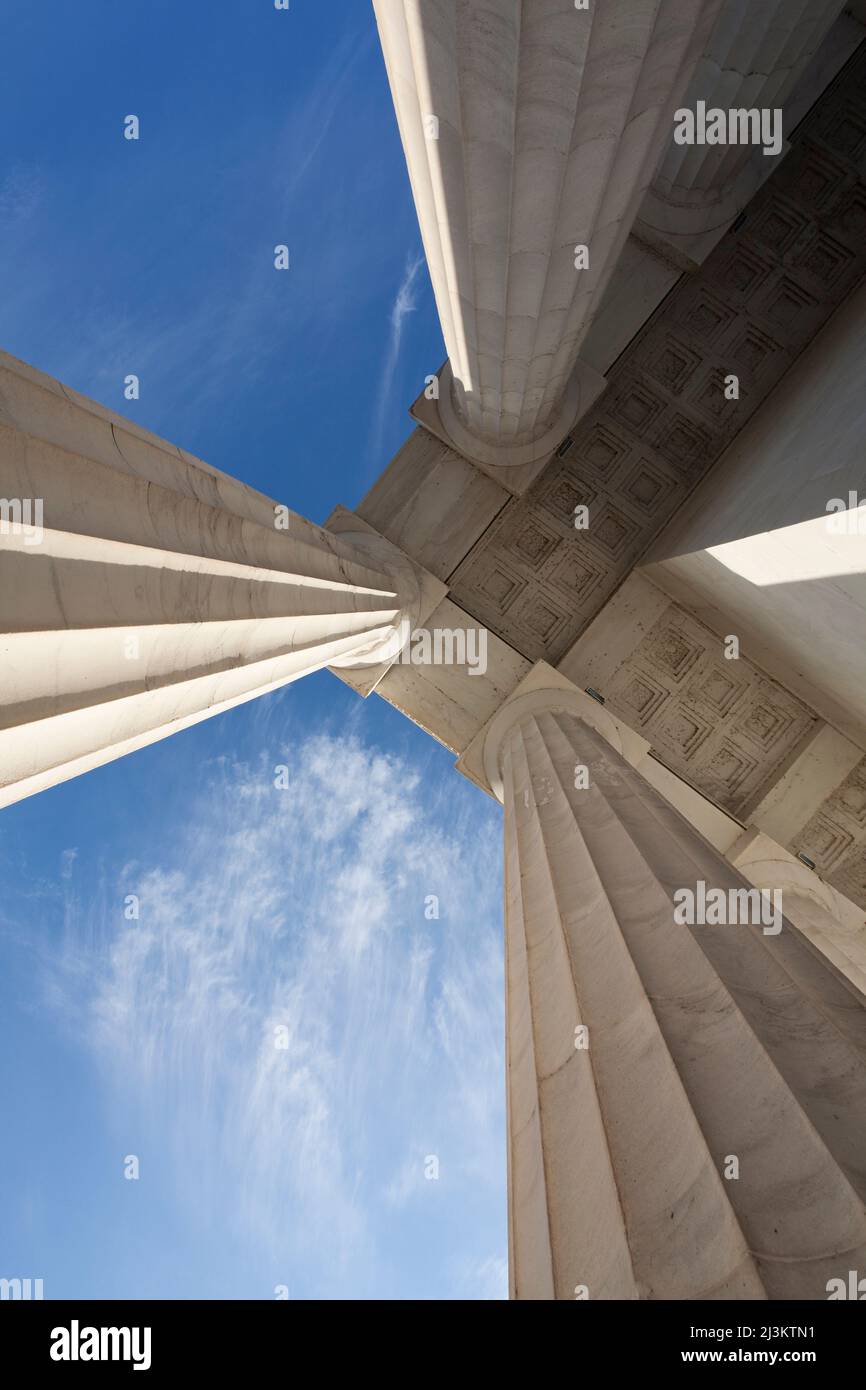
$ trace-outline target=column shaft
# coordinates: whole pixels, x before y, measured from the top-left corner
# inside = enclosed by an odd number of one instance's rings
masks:
[[[412,582],[370,552],[279,509],[269,499],[5,355],[0,365],[0,805],[6,804],[325,666],[374,661],[398,624]]]
[[[518,448],[545,437],[563,411],[580,347],[643,196],[672,133],[672,114],[707,40],[721,0],[595,0],[584,10],[569,0],[373,0],[451,370],[452,406],[464,428],[486,443]],[[576,265],[576,246],[589,247],[589,267]],[[572,422],[565,418],[555,447]]]
[[[751,0],[727,0],[681,105],[695,112],[699,100],[710,110],[783,112],[783,140],[789,137],[788,119],[792,97],[806,69],[844,7],[844,0],[762,0],[758,6]],[[682,253],[689,260],[700,264],[774,168],[778,160],[764,154],[761,144],[678,144],[671,142],[638,215],[638,234]]]
[[[826,1299],[828,1279],[866,1268],[866,1012],[863,998],[786,920],[779,935],[765,934],[761,925],[678,925],[673,896],[681,888],[748,889],[747,882],[594,731],[571,714],[543,712],[517,722],[502,745],[506,830],[507,1013],[512,1294],[519,1298],[571,1298],[585,1286],[591,1299]]]

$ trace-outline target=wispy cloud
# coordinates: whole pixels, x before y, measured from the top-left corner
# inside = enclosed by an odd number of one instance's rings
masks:
[[[402,343],[405,320],[417,307],[417,282],[419,273],[425,262],[422,253],[410,253],[407,258],[403,276],[391,309],[388,341],[380,378],[371,444],[371,449],[375,459],[381,453],[384,437],[385,417],[391,398]]]
[[[348,736],[320,735],[252,767],[215,770],[223,795],[203,786],[171,862],[128,864],[107,894],[99,930],[89,940],[79,913],[72,911],[61,963],[50,967],[50,1000],[90,1043],[131,1134],[167,1135],[182,1202],[197,1209],[202,1222],[229,1221],[237,1237],[310,1293],[394,1296],[400,1281],[388,1238],[398,1209],[407,1221],[433,1221],[435,1211],[450,1210],[459,1233],[450,1246],[462,1252],[461,1297],[492,1297],[486,1252],[490,1231],[473,1230],[471,1214],[504,1179],[499,852],[498,828],[460,818],[445,828],[410,765]],[[123,904],[133,894],[140,904],[139,920],[123,921]],[[289,766],[289,788],[274,787],[275,766]],[[441,1168],[438,1180],[425,1176],[425,1159],[434,1154]],[[457,1279],[449,1258],[439,1277]],[[437,898],[439,917],[424,915]]]
[[[364,237],[341,235],[346,203],[359,200],[378,162],[368,112],[340,121],[348,103],[357,108],[359,73],[375,44],[373,27],[346,27],[319,70],[276,112],[250,107],[240,112],[235,126],[221,133],[218,180],[213,177],[213,135],[206,123],[186,128],[156,151],[145,139],[136,151],[137,176],[126,182],[109,161],[106,171],[92,170],[87,189],[98,189],[104,177],[112,193],[112,218],[133,230],[131,238],[73,239],[34,266],[34,247],[57,236],[69,209],[78,217],[86,216],[90,195],[101,210],[100,194],[84,192],[68,173],[16,166],[0,185],[0,231],[8,237],[0,270],[3,346],[81,391],[128,414],[121,387],[127,373],[139,376],[148,424],[176,439],[178,417],[198,422],[228,393],[280,374],[322,373],[330,337],[358,315],[375,269]],[[274,268],[274,249],[288,244],[292,269],[280,272]],[[166,214],[151,227],[154,199],[167,206]],[[337,161],[346,172],[340,184],[332,176]]]
[[[78,848],[69,848],[62,851],[61,856],[61,877],[66,880],[71,879],[74,862],[78,855]]]

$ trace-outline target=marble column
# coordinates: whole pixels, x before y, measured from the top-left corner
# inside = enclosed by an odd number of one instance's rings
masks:
[[[413,620],[419,592],[414,569],[394,547],[375,535],[334,536],[233,479],[6,355],[0,357],[0,806],[10,803],[323,667],[373,665],[394,656],[401,617]]]
[[[674,918],[674,892],[700,883],[730,891],[750,886],[595,728],[571,712],[561,691],[516,700],[496,717],[484,748],[489,782],[504,800],[506,845],[507,1035],[511,1296],[524,1299],[826,1299],[828,1280],[866,1269],[866,1010],[863,997],[786,920],[776,936],[759,925],[680,925]]]
[[[578,361],[579,350],[637,211],[673,131],[673,112],[707,43],[721,0],[593,0],[583,9],[570,0],[374,0],[382,45],[449,360],[440,385],[439,413],[446,433],[466,456],[488,464],[524,464],[552,451],[604,385],[602,376]],[[588,265],[576,248],[588,247]]]
[[[801,102],[793,100],[806,70],[846,4],[843,0],[726,0],[681,106],[694,111],[702,100],[707,109],[780,111],[783,145],[777,156],[765,155],[762,147],[749,144],[670,144],[640,210],[634,230],[644,239],[676,257],[689,270],[701,263],[787,151],[790,132],[803,112]],[[829,82],[836,65],[823,78]]]
[[[845,975],[860,992],[866,995],[866,926],[862,908],[845,897],[793,855],[753,825],[726,852],[726,858],[758,888],[782,889],[785,913],[799,930]]]

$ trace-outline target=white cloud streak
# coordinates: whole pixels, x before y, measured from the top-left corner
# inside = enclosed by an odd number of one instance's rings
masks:
[[[416,291],[418,275],[425,262],[422,254],[408,255],[403,276],[391,309],[389,337],[380,380],[371,446],[373,457],[377,459],[383,448],[385,417],[390,401],[402,344],[404,324],[408,315],[417,309]]]
[[[187,420],[205,420],[209,408],[229,391],[237,396],[239,379],[256,382],[285,368],[286,326],[291,324],[293,342],[304,342],[309,372],[320,371],[327,348],[327,335],[360,311],[370,270],[369,249],[359,237],[336,235],[345,213],[346,188],[335,187],[326,148],[347,134],[337,119],[373,41],[352,31],[343,35],[308,88],[277,115],[245,119],[223,149],[219,200],[207,189],[208,207],[217,206],[220,217],[193,229],[178,217],[176,237],[201,237],[200,267],[180,296],[162,297],[152,306],[117,290],[137,268],[124,239],[100,248],[105,260],[97,284],[80,307],[76,333],[57,319],[57,305],[70,305],[69,277],[96,277],[85,247],[74,247],[74,259],[43,255],[38,278],[21,272],[35,239],[51,238],[62,215],[62,198],[73,198],[76,190],[51,185],[47,172],[17,165],[0,185],[0,231],[10,238],[0,274],[5,339],[3,344],[68,384],[123,411],[122,381],[130,371],[140,377],[148,396],[151,426],[175,436],[170,423],[182,411]],[[112,206],[118,225],[140,223],[148,178],[163,192],[183,186],[200,159],[190,131],[173,154],[165,151]],[[365,187],[365,172],[375,157],[366,124],[356,120],[344,157],[349,189]],[[292,269],[281,273],[274,269],[274,247],[288,243]],[[32,347],[35,326],[40,329],[45,348]],[[48,204],[44,223],[33,221],[43,202]],[[168,282],[173,262],[167,260],[164,275]]]
[[[432,1201],[451,1214],[460,1235],[438,1278],[453,1279],[458,1297],[492,1297],[500,1255],[488,1256],[489,1232],[472,1231],[472,1206],[504,1180],[499,828],[487,818],[443,820],[427,802],[424,785],[406,762],[346,736],[319,735],[257,767],[228,766],[189,808],[172,862],[127,864],[106,895],[102,920],[90,935],[79,911],[71,913],[62,960],[51,968],[48,996],[86,1038],[130,1127],[156,1137],[167,1124],[180,1200],[205,1222],[228,1221],[237,1239],[302,1282],[309,1296],[399,1296],[400,1270],[383,1232],[396,1223],[432,1220]],[[289,764],[291,787],[277,791],[270,762]],[[140,920],[123,921],[123,901],[129,893],[140,898]],[[428,1154],[440,1156],[440,1182],[427,1182],[422,1166]],[[440,920],[425,919],[425,900],[439,895]],[[278,1027],[289,1045],[275,1046]]]

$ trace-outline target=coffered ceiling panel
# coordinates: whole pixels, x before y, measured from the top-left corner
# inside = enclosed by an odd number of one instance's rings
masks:
[[[866,758],[826,800],[812,819],[798,835],[792,847],[795,852],[802,852],[812,859],[822,877],[842,893],[862,906],[866,906]]]
[[[727,658],[723,640],[675,604],[670,605],[604,687],[606,706],[649,740],[654,751],[670,768],[731,814],[744,817],[817,722],[814,712],[743,657]]]

